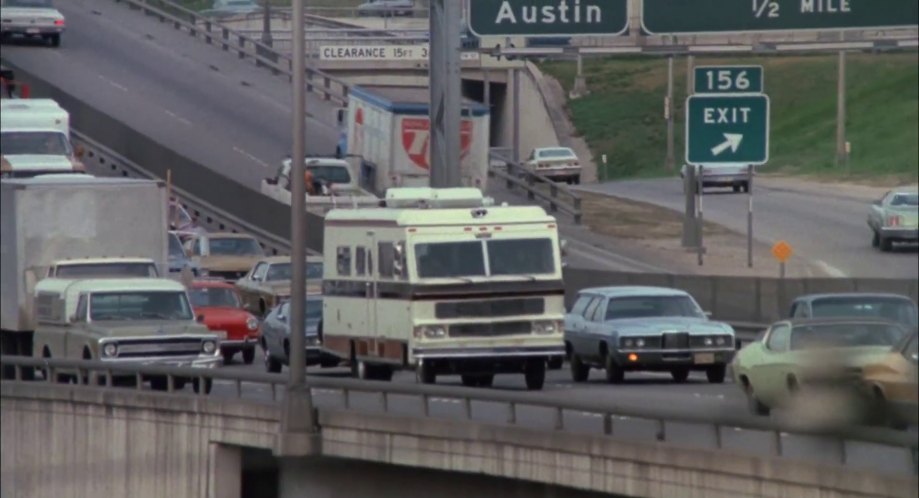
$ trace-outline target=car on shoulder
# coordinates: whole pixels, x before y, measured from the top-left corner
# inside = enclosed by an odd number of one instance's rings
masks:
[[[913,243],[919,242],[919,187],[906,187],[892,190],[871,204],[867,220],[868,225],[872,231],[872,246],[886,252],[893,250],[893,244],[902,242]]]
[[[290,301],[286,300],[270,311],[263,323],[261,342],[266,370],[271,373],[276,373],[281,371],[282,366],[289,365],[290,319]],[[306,299],[305,318],[305,330],[306,366],[319,365],[325,368],[339,365],[342,361],[339,357],[323,349],[322,344],[322,295],[308,295]]]
[[[202,271],[206,271],[209,277],[220,278],[234,282],[247,274],[257,261],[266,256],[264,250],[253,236],[247,234],[227,232],[214,232],[203,234],[196,234],[185,242],[185,249],[190,258]]]
[[[258,319],[243,308],[239,295],[233,285],[223,281],[214,279],[194,280],[187,291],[197,320],[207,326],[209,330],[221,335],[220,351],[226,364],[231,363],[236,353],[241,353],[244,364],[251,364],[255,356],[255,348],[260,338],[260,324]]]
[[[214,0],[211,9],[205,11],[201,14],[217,17],[225,17],[244,16],[261,12],[263,8],[253,0]]]
[[[4,42],[15,36],[20,36],[28,38],[39,38],[54,47],[60,46],[62,34],[65,30],[66,21],[64,15],[54,7],[52,0],[3,0],[0,4],[0,37]]]
[[[557,182],[565,182],[571,184],[579,184],[582,170],[578,157],[572,149],[567,147],[543,147],[533,149],[524,163],[526,170],[532,173],[537,173]]]
[[[788,316],[793,319],[810,318],[857,317],[874,318],[882,318],[897,322],[908,328],[913,328],[919,326],[919,308],[915,302],[907,296],[889,293],[867,293],[854,292],[850,293],[836,293],[814,294],[799,296],[792,302]]]
[[[577,382],[586,382],[591,368],[605,369],[607,381],[613,383],[623,382],[626,371],[669,371],[676,382],[686,382],[691,370],[704,370],[709,382],[720,383],[724,381],[726,368],[735,354],[735,332],[729,324],[710,320],[690,294],[681,290],[657,287],[615,286],[611,287],[582,289],[579,293],[571,311],[565,317],[565,345],[573,380]]]
[[[412,16],[414,9],[414,0],[371,0],[361,4],[357,8],[357,12],[359,16],[381,16],[385,17],[398,16]]]
[[[731,187],[733,192],[737,193],[741,192],[748,193],[751,187],[748,166],[747,164],[720,164],[716,165],[702,165],[702,188],[713,187]],[[684,178],[687,172],[687,168],[693,167],[685,164],[681,167],[680,177]],[[754,167],[754,177],[756,175]]]
[[[908,333],[900,324],[880,318],[867,317],[863,318],[822,318],[783,320],[772,324],[761,337],[743,347],[737,354],[732,364],[733,380],[745,392],[751,412],[757,415],[769,415],[772,409],[791,406],[819,389],[834,386],[849,390],[853,393],[862,393],[862,373],[865,366],[882,360]]]
[[[881,419],[897,426],[919,424],[919,348],[919,329],[913,329],[913,332],[877,361],[866,364],[863,369],[864,380],[881,413]]]
[[[291,258],[287,256],[271,256],[259,260],[245,276],[236,282],[236,287],[240,294],[245,308],[260,317],[264,317],[277,303],[290,297],[292,271]],[[320,292],[322,284],[323,257],[319,256],[308,256],[306,263],[307,292]]]

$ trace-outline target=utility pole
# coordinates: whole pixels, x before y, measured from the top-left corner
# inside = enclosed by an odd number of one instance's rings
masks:
[[[292,99],[293,105],[291,175],[291,258],[292,270],[290,316],[290,331],[305,331],[306,270],[305,163],[305,110],[304,0],[292,0]],[[291,333],[290,337],[289,358],[289,380],[282,419],[282,430],[286,433],[306,433],[314,431],[314,415],[310,389],[305,382],[305,338],[303,333]]]
[[[696,176],[697,171],[696,166],[687,164],[685,169],[683,178],[685,201],[685,210],[683,223],[682,240],[682,246],[685,248],[694,248],[700,245],[696,224],[697,224],[696,193],[698,182]],[[693,88],[693,71],[694,59],[691,55],[687,57],[687,95],[694,93]],[[684,144],[684,148],[689,146]]]
[[[461,123],[460,22],[462,15],[461,2],[457,0],[431,0],[429,10],[431,34],[429,76],[430,84],[430,122],[431,126],[430,145],[430,186],[436,188],[461,186],[461,173],[460,169],[461,147],[460,141]]]
[[[512,101],[513,129],[513,151],[512,155],[514,163],[519,164],[520,160],[520,98],[519,69],[514,68],[511,69],[513,78]]]
[[[672,109],[673,105],[673,63],[674,65],[673,55],[668,58],[668,70],[667,93],[665,100],[665,116],[667,123],[667,146],[666,167],[668,171],[673,171],[675,164],[674,141],[674,130],[673,113]]]
[[[836,166],[840,167],[846,164],[847,155],[846,148],[846,52],[840,49],[838,56],[838,73],[837,96],[837,111],[836,150]]]

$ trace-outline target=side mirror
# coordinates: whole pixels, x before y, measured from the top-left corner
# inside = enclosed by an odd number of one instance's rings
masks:
[[[197,314],[196,321],[199,323],[203,323],[205,319],[205,317],[203,314],[199,314],[198,316]]]
[[[562,256],[566,256],[567,255],[567,251],[568,241],[565,239],[561,239],[559,243],[560,247],[560,252]]]
[[[74,153],[76,157],[77,158],[81,160],[85,153],[85,149],[81,144],[77,144],[74,149]]]

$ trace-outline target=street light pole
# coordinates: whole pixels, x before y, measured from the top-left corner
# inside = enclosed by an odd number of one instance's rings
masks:
[[[273,40],[271,32],[271,5],[270,0],[263,0],[264,4],[263,15],[263,23],[261,41],[264,45],[271,47],[273,43]]]

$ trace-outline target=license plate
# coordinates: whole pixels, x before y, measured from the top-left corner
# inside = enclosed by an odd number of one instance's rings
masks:
[[[39,34],[40,32],[40,30],[36,28],[27,28],[26,33],[29,34]]]
[[[714,353],[698,353],[694,355],[694,364],[713,364],[715,361],[715,357]]]

